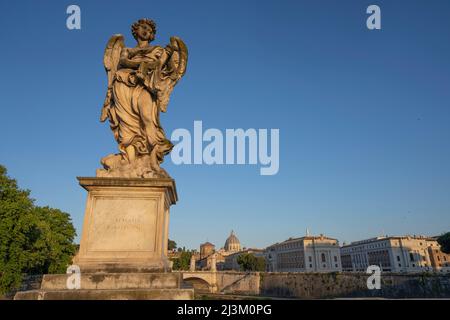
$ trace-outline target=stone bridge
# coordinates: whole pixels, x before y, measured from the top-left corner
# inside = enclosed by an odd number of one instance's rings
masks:
[[[193,286],[196,292],[225,293],[248,295],[258,295],[276,297],[308,299],[319,298],[375,297],[396,298],[450,298],[450,274],[405,274],[385,273],[382,277],[382,290],[368,290],[367,285],[368,274],[364,273],[345,272],[335,273],[308,273],[260,272],[216,271],[180,271],[183,275],[184,282]]]
[[[225,271],[178,271],[182,273],[184,282],[191,285],[199,292],[222,293],[235,293],[255,295],[259,294],[260,284],[260,274],[257,272],[247,272]]]

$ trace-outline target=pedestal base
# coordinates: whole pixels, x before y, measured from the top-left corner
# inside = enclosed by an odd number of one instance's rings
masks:
[[[130,272],[154,272],[169,271],[167,252],[169,213],[170,205],[175,204],[177,197],[174,179],[167,178],[141,179],[119,178],[100,178],[78,178],[80,183],[88,192],[88,196],[79,253],[72,262],[80,267],[82,273],[109,272],[113,273]]]
[[[14,299],[17,300],[192,300],[194,297],[193,289],[146,289],[128,290],[123,289],[119,290],[74,290],[52,291],[43,291],[41,290],[22,292],[17,293]]]
[[[107,273],[85,274],[80,274],[80,289],[68,289],[67,280],[74,275],[67,274],[49,275],[44,276],[39,290],[26,291],[17,293],[14,298],[16,300],[174,300],[189,300],[194,298],[194,289],[181,289],[182,275],[178,273]]]
[[[44,275],[40,290],[36,290],[16,293],[15,300],[34,299],[43,300],[80,299],[194,299],[194,289],[181,289],[181,274],[166,272],[170,270],[167,255],[169,212],[169,207],[177,202],[175,182],[170,178],[98,178],[78,178],[79,182],[88,192],[88,196],[79,251],[72,264],[79,267],[80,285],[77,289],[70,289],[67,283],[68,278],[77,275]]]
[[[20,300],[36,299],[40,300],[87,299],[103,300],[112,299],[194,299],[194,289],[181,289],[181,274],[171,273],[167,256],[169,217],[169,208],[178,200],[174,180],[170,178],[78,178],[80,183],[88,192],[88,196],[79,251],[72,263],[80,268],[80,286],[76,289],[68,289],[67,278],[77,276],[72,274],[44,275],[40,290],[18,292],[13,299]]]

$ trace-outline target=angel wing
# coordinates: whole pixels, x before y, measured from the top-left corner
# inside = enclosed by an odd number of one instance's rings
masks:
[[[108,117],[108,111],[111,103],[112,93],[112,85],[114,78],[116,72],[118,67],[121,53],[123,47],[125,47],[124,42],[124,37],[120,34],[116,34],[111,37],[108,42],[105,49],[103,61],[108,80],[108,88],[104,104],[102,109],[101,120],[103,123]]]
[[[184,42],[178,37],[174,36],[170,38],[170,43],[167,47],[167,50],[172,51],[172,52],[166,64],[161,71],[161,81],[158,89],[158,103],[159,107],[162,112],[166,112],[169,101],[170,95],[174,87],[181,78],[185,73],[187,64],[188,56],[188,50]]]

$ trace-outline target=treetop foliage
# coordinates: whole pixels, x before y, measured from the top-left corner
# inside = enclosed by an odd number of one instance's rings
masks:
[[[29,190],[21,190],[14,179],[8,177],[6,168],[0,164],[0,294],[16,289],[20,286],[23,274],[65,273],[66,269],[75,253],[76,248],[73,242],[76,233],[71,221],[69,214],[53,208],[36,206],[31,198]]]

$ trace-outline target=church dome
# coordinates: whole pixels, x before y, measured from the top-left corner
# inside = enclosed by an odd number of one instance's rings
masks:
[[[240,242],[238,238],[235,235],[233,231],[231,231],[231,233],[229,237],[227,239],[224,247],[225,251],[230,252],[236,252],[241,250]]]

